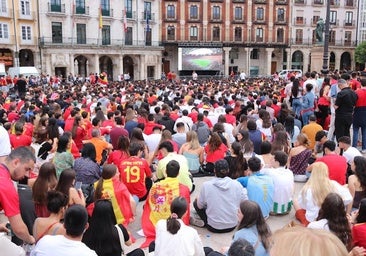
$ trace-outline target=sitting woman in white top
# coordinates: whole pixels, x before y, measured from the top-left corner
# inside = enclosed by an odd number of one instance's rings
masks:
[[[184,224],[184,223],[181,219],[187,210],[187,200],[183,197],[176,197],[172,202],[170,208],[171,212],[171,216],[167,219],[159,220],[156,226],[156,240],[150,244],[149,249],[150,255],[168,256],[172,255],[179,256],[204,256],[205,254],[201,240],[196,230],[195,229]],[[154,251],[154,254],[151,253]]]

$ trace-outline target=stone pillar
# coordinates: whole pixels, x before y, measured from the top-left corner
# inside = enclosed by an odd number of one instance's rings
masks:
[[[123,67],[124,69],[123,64],[123,54],[119,55],[119,66],[118,73],[119,71],[118,75],[122,75],[124,74]]]
[[[266,49],[267,55],[267,62],[266,69],[265,71],[266,75],[271,75],[272,72],[271,71],[272,54],[272,53],[274,50],[274,48],[268,48]]]
[[[303,64],[303,75],[308,69],[309,64],[310,52],[308,48],[307,47],[305,50],[304,48],[303,55],[304,53]]]
[[[99,66],[99,56],[100,55],[96,54],[94,56],[94,71],[91,72],[96,73],[100,74],[98,73],[100,73]]]
[[[229,76],[229,61],[230,63],[229,56],[230,51],[232,48],[230,47],[223,47],[224,52],[225,56],[224,60],[225,60],[224,70],[224,74],[225,76]]]
[[[161,60],[162,56],[158,55],[156,57],[157,61],[156,62],[156,66],[155,79],[160,79],[162,71],[162,65]]]
[[[291,48],[288,48],[285,50],[287,54],[287,62],[286,69],[291,69]]]
[[[147,68],[145,61],[145,55],[140,55],[140,66],[139,64],[140,68],[139,67],[140,71],[140,75],[139,79],[142,80],[147,78],[146,72]]]
[[[247,76],[249,77],[250,75],[250,53],[251,55],[252,48],[250,48],[246,47],[245,50],[246,54],[245,55],[245,65],[246,65],[245,69],[244,69]]]
[[[75,76],[77,74],[75,74],[74,59],[74,54],[69,54],[69,68],[70,68],[69,72],[66,73],[70,73]]]

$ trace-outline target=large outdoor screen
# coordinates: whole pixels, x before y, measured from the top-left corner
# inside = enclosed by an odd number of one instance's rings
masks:
[[[178,48],[178,70],[195,70],[197,71],[202,70],[222,70],[222,48]]]

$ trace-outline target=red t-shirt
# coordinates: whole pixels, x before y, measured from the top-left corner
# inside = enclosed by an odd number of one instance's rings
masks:
[[[236,124],[236,117],[234,115],[228,114],[226,116],[226,122],[233,125],[234,127]]]
[[[362,223],[358,224],[355,224],[352,229],[352,235],[354,246],[358,246],[366,248],[366,223]]]
[[[120,177],[121,181],[125,184],[131,194],[139,197],[140,199],[146,195],[147,191],[145,184],[145,177],[151,177],[152,174],[149,165],[146,160],[135,156],[132,156],[127,159],[122,161],[119,166]]]
[[[74,125],[74,119],[76,118],[72,117],[69,117],[69,118],[65,120],[64,132],[65,131],[72,131],[73,123]]]
[[[29,136],[24,134],[20,135],[11,134],[10,137],[10,141],[11,145],[14,149],[23,146],[30,146],[32,142],[32,137]]]
[[[324,163],[328,166],[329,178],[329,179],[337,181],[339,184],[344,185],[346,184],[346,178],[347,164],[346,159],[342,156],[335,154],[331,154],[323,156],[316,161],[317,162],[319,161]]]
[[[144,133],[147,135],[149,135],[153,133],[153,128],[157,126],[158,127],[162,128],[162,125],[158,124],[154,122],[148,122],[145,124]]]
[[[110,164],[115,164],[117,166],[124,160],[128,158],[130,156],[125,152],[120,150],[116,150],[114,151],[108,155],[107,163]]]
[[[224,159],[225,156],[228,149],[224,143],[222,143],[218,149],[216,151],[212,152],[209,150],[209,146],[208,143],[205,147],[205,151],[207,155],[206,156],[206,162],[213,163],[214,163],[219,160]]]
[[[11,122],[19,120],[19,114],[15,112],[10,112],[8,115],[8,121]]]
[[[20,214],[19,203],[19,199],[18,194],[12,181],[11,178],[9,171],[5,166],[1,164],[0,167],[0,210],[4,210],[7,217],[12,217],[18,214]]]
[[[355,107],[366,107],[366,88],[362,87],[364,88],[361,88],[357,90],[356,89],[356,93],[358,97],[358,99],[357,99]]]

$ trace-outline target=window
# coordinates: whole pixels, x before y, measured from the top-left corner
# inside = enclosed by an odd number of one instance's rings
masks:
[[[23,40],[30,41],[31,39],[31,27],[29,26],[21,26],[22,36],[22,40],[25,41]]]
[[[7,13],[7,0],[0,0],[0,13]]]
[[[9,35],[8,24],[0,23],[0,39],[9,39]]]
[[[354,1],[352,0],[345,0],[345,6],[353,7],[354,5]]]
[[[24,15],[30,15],[30,4],[29,0],[22,0],[21,3],[21,14]]]
[[[243,18],[243,12],[242,7],[235,7],[234,12],[234,19],[237,20],[242,20]]]
[[[352,32],[350,31],[345,31],[345,42],[344,40],[345,45],[349,45],[347,46],[351,45]]]
[[[125,3],[126,18],[132,18],[133,13],[132,12],[132,0],[126,0]]]
[[[263,42],[263,28],[257,28],[256,31],[256,42]]]
[[[86,24],[76,24],[77,40],[77,44],[86,44]]]
[[[312,19],[312,24],[315,25],[316,25],[320,18],[320,16],[316,15],[314,15]]]
[[[332,46],[333,45],[335,44],[335,40],[336,32],[337,31],[331,30],[329,34],[329,42]]]
[[[303,37],[303,30],[301,29],[296,29],[296,33],[295,40],[297,44],[302,43]]]
[[[110,45],[111,43],[110,30],[110,26],[108,25],[103,25],[102,30],[102,45]]]
[[[256,13],[256,20],[264,20],[264,9],[262,8],[257,8]]]
[[[314,0],[314,4],[317,4],[322,5],[323,4],[323,0]]]
[[[175,17],[175,6],[173,5],[168,5],[167,8],[167,18],[170,19],[174,19]]]
[[[279,8],[277,11],[277,21],[281,22],[285,21],[285,12],[283,8]]]
[[[62,23],[60,22],[52,22],[52,43],[62,43]]]
[[[353,23],[353,12],[347,11],[345,17],[345,25],[348,26],[352,25]]]
[[[146,29],[145,38],[145,45],[147,46],[151,46],[152,44],[152,31],[153,30],[149,29],[147,31]]]
[[[198,40],[198,30],[197,26],[194,26],[190,27],[190,40]]]
[[[259,52],[257,48],[253,49],[250,53],[250,59],[259,59]]]
[[[191,5],[190,8],[190,19],[198,19],[198,6],[196,5]]]
[[[304,17],[300,16],[302,17],[297,16],[299,17],[296,17],[296,24],[300,25],[303,24],[304,24]]]
[[[167,39],[170,40],[175,40],[175,27],[173,26],[168,26],[167,29]]]
[[[144,20],[151,20],[151,2],[144,2]]]
[[[221,19],[220,18],[220,7],[218,6],[213,6],[213,8],[212,19],[217,20]]]
[[[85,0],[76,0],[75,5],[75,9],[76,7],[75,12],[77,14],[85,14]]]
[[[125,35],[125,45],[132,45],[133,40],[132,27],[127,27],[127,31]]]
[[[109,0],[101,0],[100,4],[102,15],[103,16],[111,16],[110,8],[110,4]]]
[[[216,26],[214,27],[213,28],[213,32],[212,36],[213,34],[212,40],[215,41],[220,41],[220,27]]]
[[[282,28],[278,28],[280,29],[277,29],[277,42],[280,43],[284,42],[284,30]]]
[[[61,0],[51,0],[50,4],[51,6],[51,12],[61,12]]]
[[[336,24],[337,20],[337,12],[335,11],[330,11],[330,16],[329,23],[332,24]]]
[[[240,27],[236,27],[234,31],[234,40],[237,41],[242,41],[242,28]]]

